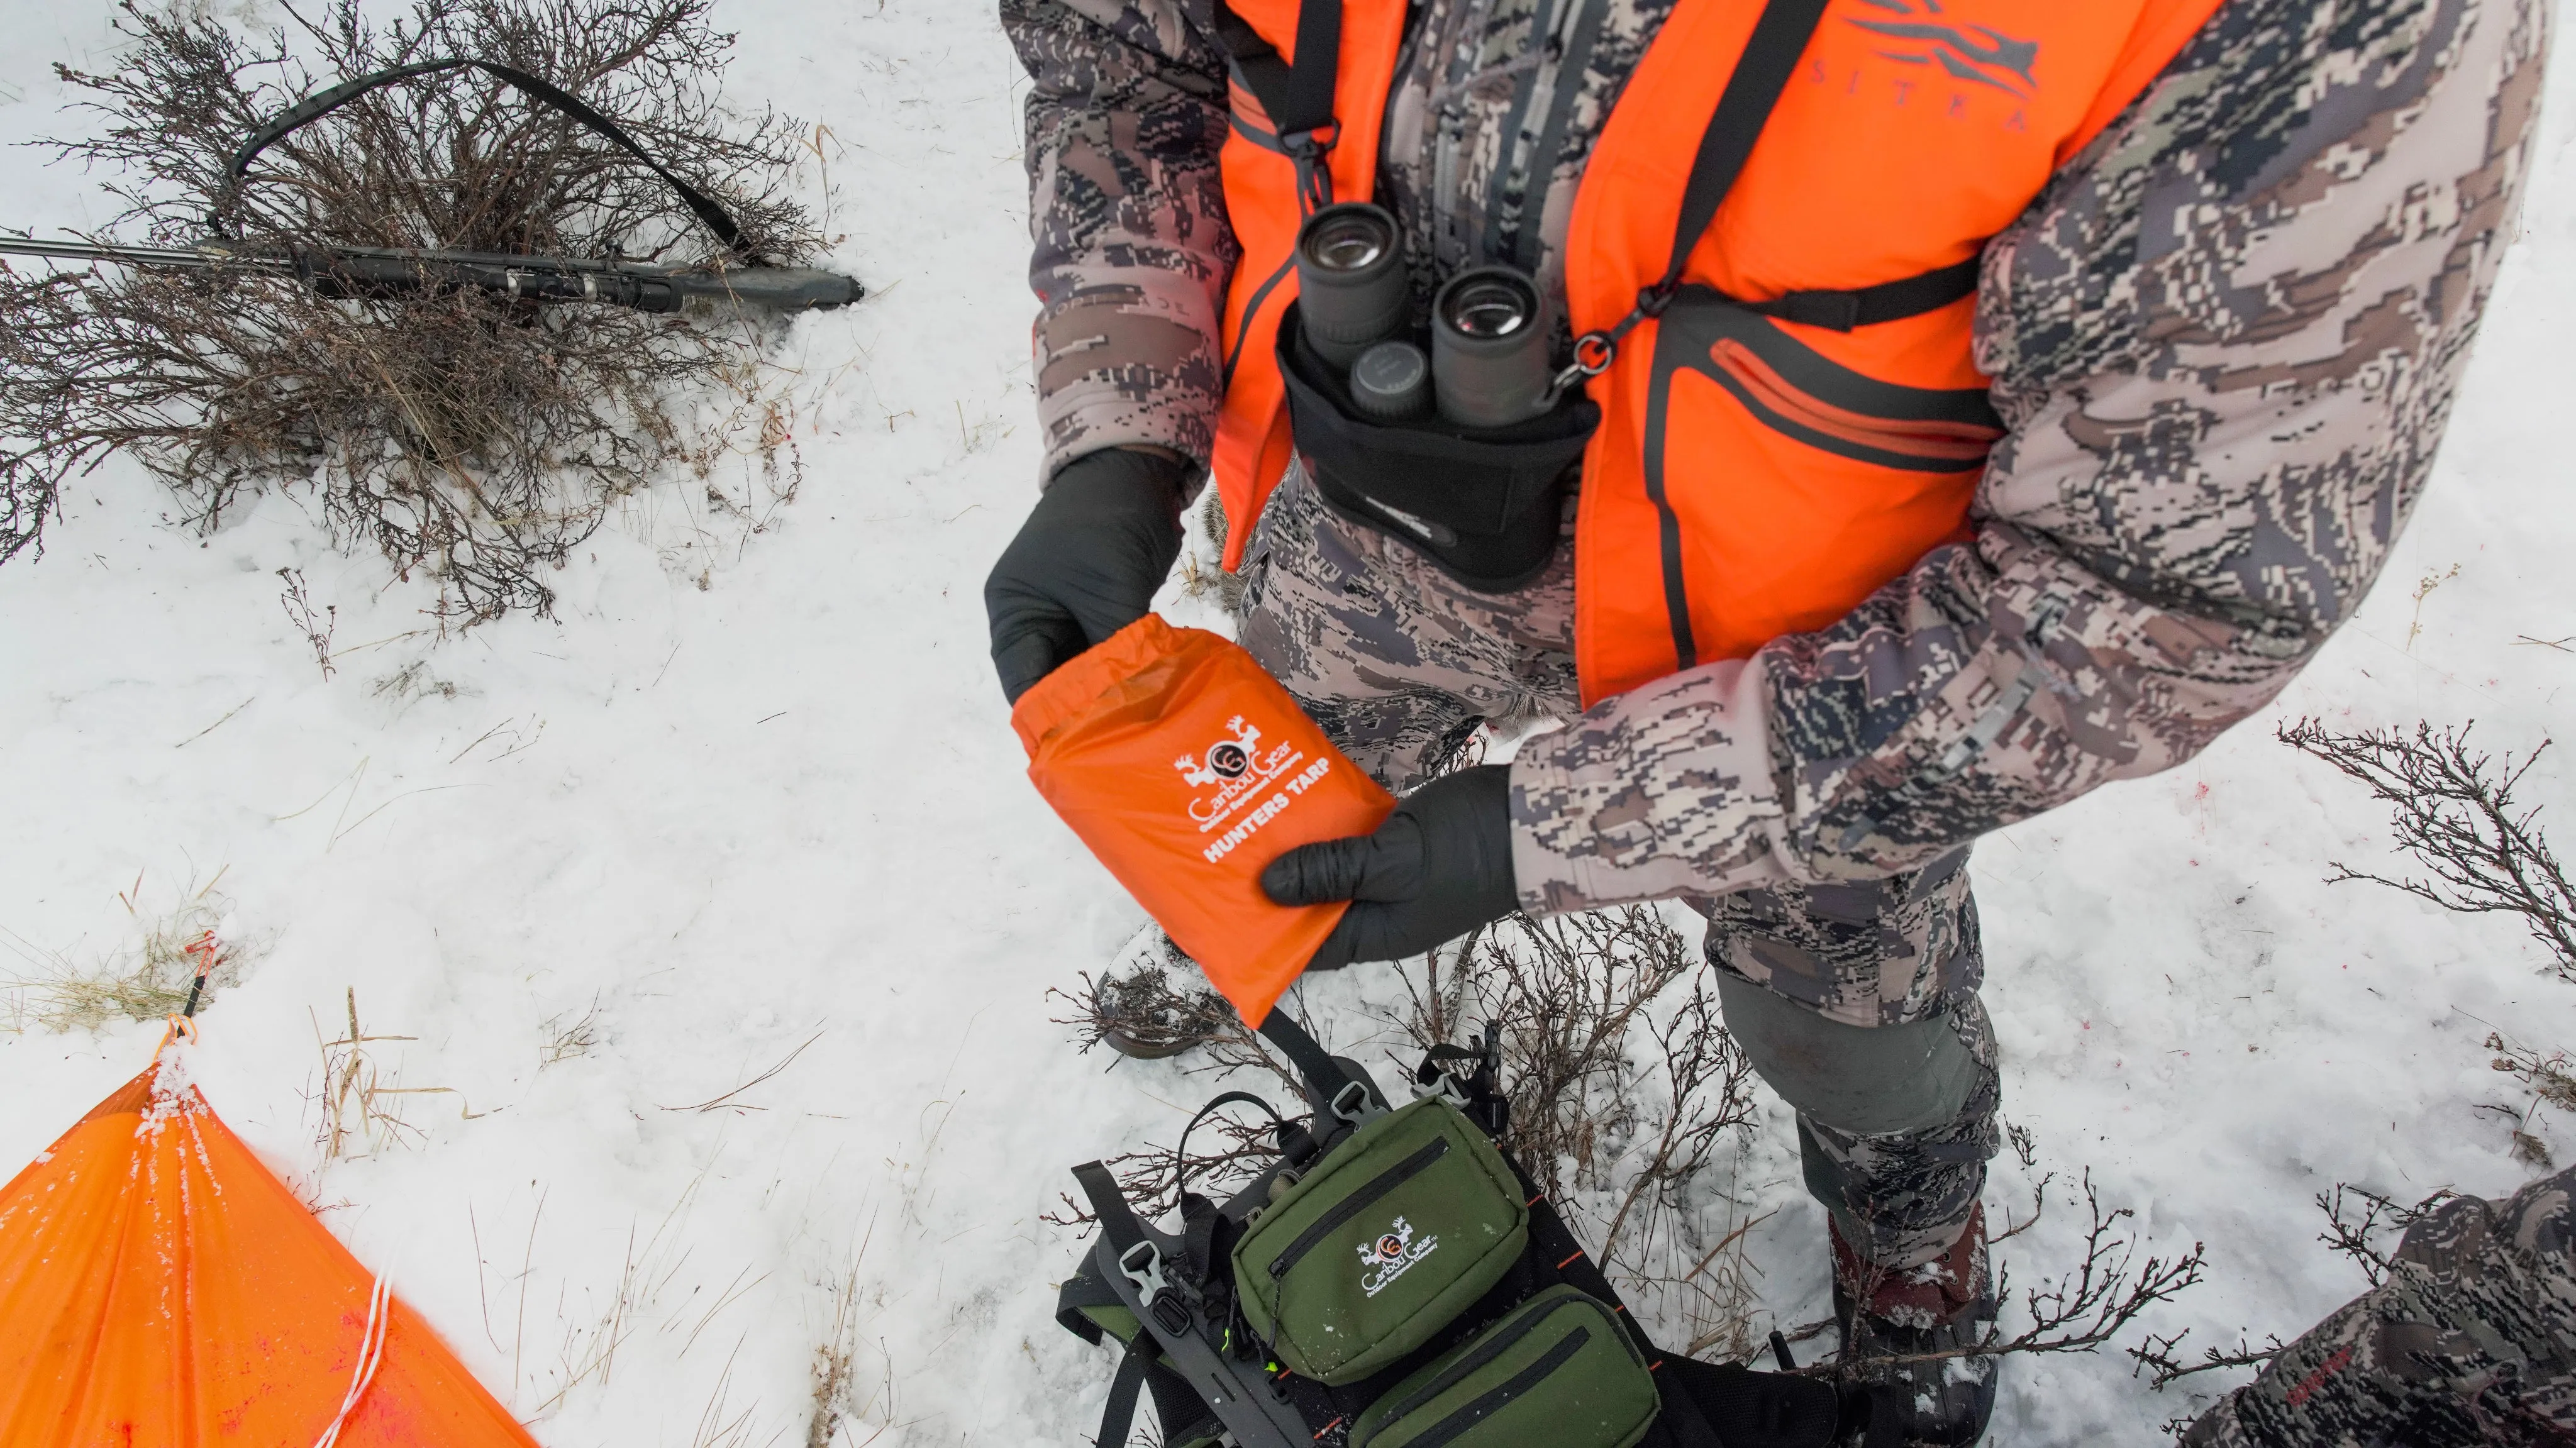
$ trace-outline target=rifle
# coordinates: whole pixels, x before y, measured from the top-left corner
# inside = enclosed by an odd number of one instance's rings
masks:
[[[857,280],[824,270],[773,264],[749,248],[733,219],[720,204],[661,165],[615,122],[572,95],[513,67],[482,60],[440,59],[412,63],[358,77],[315,93],[258,127],[234,153],[208,219],[209,238],[187,248],[160,248],[0,234],[0,254],[133,266],[212,270],[234,268],[297,278],[327,298],[376,298],[475,290],[530,304],[594,303],[657,313],[677,312],[693,297],[783,311],[833,308],[857,302],[866,294]],[[726,259],[706,268],[660,267],[612,257],[602,259],[349,246],[247,247],[229,237],[227,223],[254,157],[284,136],[377,87],[419,76],[467,68],[483,71],[580,122],[626,152],[674,189],[684,204],[728,246]]]
[[[615,258],[603,260],[450,251],[347,247],[309,247],[265,253],[213,238],[185,248],[160,248],[0,235],[0,254],[141,267],[211,270],[235,269],[297,278],[326,298],[381,298],[420,293],[440,294],[469,289],[534,304],[590,303],[626,307],[650,313],[677,313],[692,297],[783,311],[835,308],[861,300],[865,289],[853,278],[812,268],[747,263],[707,270],[646,265]]]

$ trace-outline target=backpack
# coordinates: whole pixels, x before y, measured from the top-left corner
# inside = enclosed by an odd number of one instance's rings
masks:
[[[1165,1448],[1767,1448],[1808,1448],[1891,1437],[1869,1431],[1868,1396],[1818,1380],[1697,1361],[1656,1348],[1508,1148],[1497,1033],[1489,1027],[1478,1048],[1435,1046],[1415,1074],[1418,1099],[1393,1107],[1358,1063],[1329,1054],[1281,1010],[1259,1028],[1295,1064],[1309,1112],[1285,1119],[1262,1098],[1235,1090],[1209,1101],[1184,1129],[1175,1160],[1185,1174],[1188,1133],[1222,1105],[1250,1103],[1270,1114],[1281,1159],[1222,1203],[1180,1184],[1181,1232],[1168,1235],[1141,1219],[1103,1162],[1073,1168],[1100,1227],[1059,1296],[1057,1322],[1087,1341],[1124,1347],[1097,1437],[1098,1448],[1123,1448],[1141,1395],[1151,1393]]]

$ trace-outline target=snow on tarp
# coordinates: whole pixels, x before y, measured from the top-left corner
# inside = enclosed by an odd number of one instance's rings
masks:
[[[230,1131],[178,1069],[157,1058],[0,1189],[0,1440],[16,1448],[87,1448],[93,1444],[283,1448],[433,1444],[446,1448],[534,1448],[533,1440],[452,1355],[420,1317],[391,1294]]]

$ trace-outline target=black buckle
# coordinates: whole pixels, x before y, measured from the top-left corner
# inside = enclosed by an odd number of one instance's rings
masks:
[[[1333,185],[1326,160],[1340,138],[1338,120],[1329,120],[1318,126],[1277,135],[1280,146],[1295,164],[1300,199],[1307,214],[1333,203]]]

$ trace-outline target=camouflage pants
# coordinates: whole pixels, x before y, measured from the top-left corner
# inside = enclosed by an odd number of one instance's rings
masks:
[[[1728,1024],[1766,1081],[1796,1109],[1807,1183],[1853,1244],[1880,1266],[1902,1269],[1934,1259],[1959,1238],[1977,1201],[1997,1139],[1999,1093],[1992,1036],[1976,994],[1983,968],[1964,848],[1915,871],[1873,882],[1767,888],[1690,903],[1709,919],[1704,952],[1729,988]],[[1580,712],[1572,639],[1574,592],[1570,541],[1536,582],[1510,594],[1480,594],[1456,582],[1407,546],[1331,512],[1295,468],[1266,506],[1246,556],[1240,639],[1358,765],[1396,792],[1408,791],[1436,772],[1480,723],[1503,729]],[[1793,1001],[1796,1011],[1762,1010],[1761,1000]]]
[[[2409,1227],[2383,1284],[2333,1314],[2278,1355],[2253,1383],[2229,1395],[2195,1422],[2183,1440],[2188,1448],[2289,1448],[2557,1444],[2576,1441],[2576,1168],[2527,1186],[2506,1201],[2454,1198]]]

